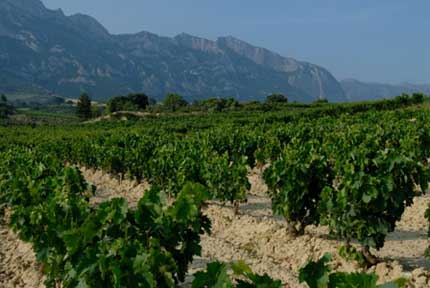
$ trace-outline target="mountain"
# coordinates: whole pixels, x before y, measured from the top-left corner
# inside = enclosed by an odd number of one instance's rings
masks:
[[[324,68],[290,58],[283,57],[266,49],[257,47],[233,37],[222,37],[214,41],[185,34],[180,34],[173,38],[160,36],[147,32],[117,35],[110,34],[99,22],[89,16],[78,14],[67,16],[60,10],[47,10],[40,0],[0,0],[0,82],[0,93],[13,94],[29,91],[48,91],[53,95],[62,95],[66,97],[77,97],[82,91],[86,91],[96,100],[104,100],[114,95],[142,91],[157,99],[162,99],[167,92],[176,92],[191,100],[212,97],[235,97],[240,100],[261,100],[271,93],[284,93],[292,100],[307,102],[326,97],[329,101],[346,101],[345,94],[339,82]]]
[[[389,84],[360,82],[360,81],[353,79],[348,79],[346,80],[342,80],[341,83],[342,87],[345,92],[347,98],[351,101],[360,101],[375,100],[387,98],[392,98],[400,95],[404,93],[412,94],[417,92],[426,94],[430,94],[430,85],[420,85],[407,83],[395,85]]]

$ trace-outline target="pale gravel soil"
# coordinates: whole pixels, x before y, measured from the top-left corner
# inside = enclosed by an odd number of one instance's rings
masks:
[[[31,245],[20,240],[16,234],[10,230],[2,219],[0,222],[0,287],[5,288],[16,288],[14,287],[27,288],[33,287],[40,288],[45,287],[43,283],[45,280],[41,272],[41,267],[36,262],[35,256]]]
[[[122,197],[126,198],[130,207],[136,207],[139,200],[143,197],[144,191],[150,189],[150,185],[146,182],[138,183],[134,181],[130,181],[126,180],[121,182],[117,179],[107,174],[105,174],[100,171],[95,171],[91,169],[81,168],[81,170],[87,182],[97,187],[96,194],[91,200],[92,204],[96,205],[109,200],[113,198]]]
[[[248,203],[240,205],[241,215],[235,217],[232,207],[215,202],[211,202],[204,212],[209,216],[212,222],[212,234],[202,236],[202,257],[197,257],[191,266],[191,271],[196,271],[205,267],[208,262],[215,260],[227,262],[238,260],[243,260],[251,266],[255,272],[268,274],[283,281],[286,287],[297,288],[306,287],[298,283],[298,269],[310,259],[317,259],[328,252],[333,254],[333,267],[339,271],[360,271],[355,265],[342,260],[337,254],[337,249],[342,243],[329,238],[327,229],[323,227],[307,227],[305,236],[291,237],[287,234],[285,221],[280,217],[272,215],[269,198],[265,194],[267,189],[261,177],[261,171],[256,169],[250,172],[250,181],[252,185]],[[382,283],[403,276],[410,278],[412,285],[418,288],[430,287],[430,260],[425,259],[423,255],[428,244],[427,235],[428,224],[423,216],[430,199],[428,195],[416,198],[412,207],[408,208],[397,226],[396,231],[390,234],[383,249],[373,252],[384,261],[368,271],[376,271]],[[0,287],[43,287],[40,269],[36,264],[30,245],[23,243],[4,224],[0,224]],[[88,182],[97,186],[96,196],[91,200],[94,205],[115,197],[126,197],[129,201],[130,206],[134,207],[142,196],[144,191],[150,187],[147,183],[140,184],[128,181],[119,181],[98,171],[94,172],[88,169],[81,169]]]

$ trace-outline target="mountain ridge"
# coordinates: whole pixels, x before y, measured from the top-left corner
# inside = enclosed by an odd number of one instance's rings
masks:
[[[340,81],[343,89],[349,101],[360,101],[377,100],[396,97],[404,93],[410,94],[415,93],[419,93],[430,94],[430,84],[414,84],[410,83],[390,84],[375,82],[366,82],[351,78]]]
[[[263,100],[269,93],[283,93],[288,95],[291,100],[309,102],[319,98],[326,98],[330,101],[346,101],[345,94],[340,84],[329,71],[320,66],[290,58],[230,36],[220,37],[214,41],[184,33],[171,37],[160,36],[150,32],[144,31],[134,34],[112,34],[93,17],[79,13],[67,16],[60,10],[48,10],[40,0],[0,0],[0,13],[5,16],[0,19],[0,92],[7,93],[24,86],[39,87],[67,97],[76,97],[83,91],[89,92],[96,100],[104,100],[116,94],[122,94],[137,91],[142,91],[157,99],[161,99],[167,92],[178,92],[189,100],[213,97],[236,97],[240,100]]]

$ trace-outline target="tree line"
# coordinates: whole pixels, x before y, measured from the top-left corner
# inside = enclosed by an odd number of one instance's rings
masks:
[[[272,111],[281,109],[284,107],[291,107],[304,108],[316,106],[323,106],[329,103],[327,99],[318,99],[309,104],[297,103],[298,102],[289,103],[288,96],[278,93],[272,94],[266,97],[265,102],[253,101],[242,103],[234,98],[212,98],[201,100],[196,100],[189,102],[182,96],[176,93],[168,93],[164,99],[159,102],[143,93],[131,93],[125,96],[117,96],[110,99],[106,102],[105,113],[110,114],[118,112],[143,112],[143,111],[156,113],[167,112],[217,112],[241,110],[258,111]],[[392,99],[385,99],[376,101],[355,103],[350,107],[348,102],[341,105],[332,105],[331,109],[361,109],[365,111],[369,109],[383,110],[410,105],[423,103],[428,97],[421,93],[415,93],[411,95],[403,94]],[[88,94],[84,93],[79,97],[77,105],[77,114],[81,119],[86,120],[100,115],[94,108]]]
[[[14,109],[13,105],[9,103],[7,98],[6,96],[2,94],[0,97],[0,119],[4,119],[13,114],[15,109]]]
[[[230,111],[242,108],[248,108],[252,110],[262,102],[254,101],[247,103],[239,103],[235,98],[211,98],[203,100],[197,100],[190,102],[186,101],[184,97],[176,93],[168,93],[164,99],[159,102],[143,93],[131,93],[125,96],[117,96],[110,99],[106,103],[106,113],[111,114],[118,112],[137,112],[141,111],[158,112],[174,112],[186,110],[191,111],[219,112],[224,111]],[[79,98],[77,104],[77,113],[80,118],[84,120],[91,119],[94,115],[94,108],[91,99],[87,93],[83,93]],[[284,104],[288,102],[288,97],[281,94],[272,94],[267,97],[265,104],[270,105]]]

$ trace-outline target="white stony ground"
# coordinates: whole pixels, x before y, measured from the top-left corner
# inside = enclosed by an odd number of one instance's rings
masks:
[[[333,267],[339,271],[361,271],[352,263],[346,262],[337,255],[337,250],[341,243],[328,237],[328,231],[323,227],[307,227],[305,235],[298,237],[292,237],[287,234],[285,220],[272,215],[270,200],[265,194],[267,189],[261,177],[261,171],[257,169],[250,172],[249,178],[252,185],[248,202],[240,207],[241,215],[235,216],[231,206],[213,202],[204,210],[212,222],[212,234],[202,236],[202,256],[195,259],[190,271],[195,271],[205,267],[206,263],[214,260],[225,261],[243,260],[251,266],[255,272],[268,274],[283,281],[286,287],[299,288],[306,286],[298,283],[298,269],[310,259],[317,259],[328,252],[333,254]],[[426,195],[415,199],[414,205],[407,209],[397,226],[396,231],[390,234],[383,249],[373,252],[384,261],[367,271],[375,271],[380,277],[380,283],[400,277],[409,277],[412,287],[422,288],[430,286],[430,261],[423,256],[428,243],[427,234],[428,223],[423,216],[429,202],[430,197]],[[4,224],[0,224],[0,287],[42,287],[43,278],[29,245],[22,242]],[[91,201],[96,204],[114,197],[125,197],[129,199],[130,206],[134,206],[149,186],[147,183],[139,184],[128,181],[121,182],[97,171],[82,169],[87,181],[97,186],[97,194]]]
[[[44,279],[42,272],[42,268],[38,265],[31,245],[20,240],[16,234],[8,228],[5,219],[0,219],[0,287],[5,288],[13,288],[17,287],[22,288],[27,288],[32,287],[39,288],[46,287],[43,285]]]

